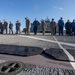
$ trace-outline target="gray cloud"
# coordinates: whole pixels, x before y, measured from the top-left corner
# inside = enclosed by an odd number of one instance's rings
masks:
[[[60,8],[58,9],[62,11],[64,9],[62,7],[58,7]]]
[[[55,6],[51,6],[55,9],[59,9],[58,10],[62,11],[65,10],[61,7]]]

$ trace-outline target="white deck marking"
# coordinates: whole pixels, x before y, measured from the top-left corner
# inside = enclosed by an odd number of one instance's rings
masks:
[[[54,36],[53,35],[54,38],[57,42],[59,46],[65,53],[68,57],[70,61],[75,61],[74,57],[63,47],[62,46]],[[70,62],[70,63],[74,69],[75,71],[75,62]]]
[[[75,44],[63,42],[56,41],[54,40],[50,40],[41,38],[30,36],[19,35],[19,36],[24,37],[25,37],[38,40],[50,42],[55,43],[61,43],[59,44],[70,46],[75,47]]]
[[[75,61],[74,57],[64,48],[61,46],[61,44],[71,46],[75,47],[75,44],[67,43],[57,41],[57,39],[53,36],[55,40],[56,41],[44,39],[35,37],[29,36],[20,35],[18,36],[25,37],[33,39],[45,41],[49,42],[56,43],[60,46],[61,50],[62,48],[63,50],[66,54],[68,57],[70,61]],[[75,71],[75,62],[70,62],[70,63],[72,66]]]

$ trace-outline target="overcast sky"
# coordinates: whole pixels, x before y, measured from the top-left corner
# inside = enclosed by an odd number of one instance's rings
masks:
[[[21,28],[21,29],[25,27],[25,17],[28,17],[29,18],[32,23],[36,17],[39,21],[42,19],[46,19],[48,15],[48,17],[51,21],[52,18],[54,18],[56,22],[58,21],[60,17],[64,17],[63,18],[65,22],[68,18],[69,19],[72,21],[74,18],[75,20],[75,0],[0,0],[0,20],[4,21],[2,20],[6,19],[8,22],[8,24],[10,20],[11,21],[14,23],[15,26],[15,22],[18,20],[20,21],[22,25]]]

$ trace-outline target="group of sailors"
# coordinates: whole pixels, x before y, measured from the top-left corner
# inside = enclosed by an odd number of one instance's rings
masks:
[[[0,33],[3,34],[4,34],[5,31],[7,35],[8,31],[8,23],[5,19],[2,23],[0,20]],[[16,33],[14,34],[18,34],[18,31],[20,35],[20,29],[21,23],[18,21],[20,20],[16,21],[16,25],[15,23],[16,27]],[[13,24],[10,20],[9,27],[9,34],[12,33],[13,35]]]
[[[74,22],[70,22],[69,18],[65,24],[62,17],[58,20],[58,23],[55,22],[53,17],[50,23],[50,29],[51,35],[56,35],[57,30],[56,32],[58,26],[59,37],[61,34],[63,37],[64,32],[63,34],[64,30],[64,26],[65,27],[66,33],[66,35],[72,36],[73,34],[75,37],[75,20],[72,21]],[[38,26],[40,26],[40,23],[36,18],[33,22],[33,27],[34,35],[36,35],[37,34]],[[47,25],[45,20],[42,20],[41,23],[42,31],[43,35],[44,35],[46,31]],[[26,34],[30,34],[30,20],[28,18],[24,18],[26,19],[26,30],[27,28],[26,32],[27,30]]]
[[[72,21],[74,22],[70,22],[70,20],[66,20],[68,21],[65,23],[64,22],[62,16],[58,21],[58,23],[55,22],[53,17],[50,23],[50,29],[51,35],[56,35],[56,30],[58,26],[59,37],[61,34],[63,37],[63,31],[65,26],[66,31],[66,35],[70,35],[68,36],[74,35],[75,37],[75,20]],[[47,25],[45,20],[42,20],[41,23],[38,21],[35,17],[35,20],[33,22],[33,27],[34,35],[37,35],[38,27],[40,27],[40,23],[41,24],[42,30],[42,34],[44,35],[46,31]],[[3,34],[4,34],[4,32],[5,30],[7,35],[8,31],[8,23],[5,19],[2,23],[0,20],[0,33]],[[25,34],[30,35],[30,29],[31,25],[30,21],[27,17],[25,18],[26,22]],[[16,27],[16,33],[14,34],[18,34],[19,33],[20,35],[21,31],[20,32],[21,23],[18,21],[20,20],[16,21],[15,25]],[[13,35],[13,24],[10,20],[9,27],[9,34],[12,33]]]

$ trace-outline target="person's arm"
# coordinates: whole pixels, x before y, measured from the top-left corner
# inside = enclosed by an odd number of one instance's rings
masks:
[[[45,26],[47,29],[47,25],[45,21]]]
[[[70,25],[72,30],[72,23]]]
[[[30,20],[28,21],[29,25],[28,23],[30,29]]]
[[[56,22],[54,22],[54,28],[56,28]]]
[[[6,26],[8,26],[8,22],[6,22]]]
[[[64,20],[63,22],[63,27],[64,25]]]
[[[19,21],[18,26],[21,26],[21,23]]]

